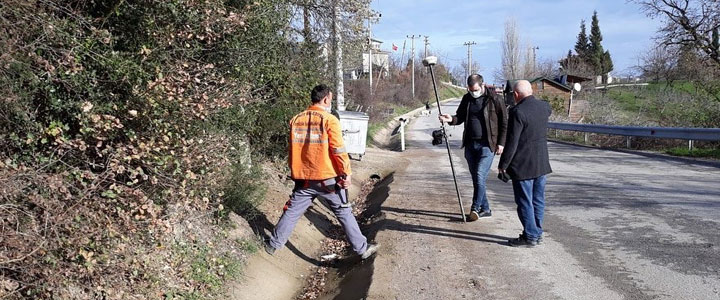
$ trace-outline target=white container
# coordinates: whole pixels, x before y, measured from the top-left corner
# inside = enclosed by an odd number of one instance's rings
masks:
[[[347,152],[351,155],[356,155],[360,161],[365,153],[366,149],[367,135],[369,117],[366,113],[351,111],[335,111],[336,115],[340,121],[344,141]]]

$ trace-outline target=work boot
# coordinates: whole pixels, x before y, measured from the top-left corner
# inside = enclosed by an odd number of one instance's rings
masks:
[[[532,248],[536,246],[537,246],[537,241],[527,239],[525,236],[521,234],[518,238],[508,240],[509,245],[513,247],[517,247]]]
[[[492,214],[490,210],[482,210],[482,208],[478,214],[478,218],[488,218],[492,216]]]
[[[273,256],[276,249],[270,245],[269,241],[265,241],[264,244],[264,249],[266,253],[272,256]]]
[[[368,244],[368,245],[365,252],[361,255],[362,260],[364,260],[372,256],[376,253],[379,248],[380,245],[378,244]]]
[[[471,213],[466,217],[467,221],[471,221],[469,222],[475,221],[479,219],[479,214],[475,211],[471,211]]]

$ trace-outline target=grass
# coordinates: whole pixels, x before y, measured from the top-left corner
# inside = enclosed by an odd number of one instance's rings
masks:
[[[716,148],[708,149],[700,149],[696,148],[691,151],[686,147],[677,147],[673,148],[663,151],[666,153],[675,156],[691,157],[702,158],[707,158],[720,159],[720,149],[714,149]]]
[[[194,243],[190,244],[176,244],[175,248],[185,262],[185,275],[201,288],[192,291],[173,291],[169,292],[165,295],[165,299],[205,299],[211,296],[216,296],[222,293],[224,285],[227,280],[237,278],[242,270],[242,261],[234,256],[230,253],[216,253],[211,246],[201,243]],[[240,246],[247,252],[257,251],[257,244],[253,242],[246,242]]]
[[[390,107],[394,109],[394,113],[385,118],[381,120],[371,120],[368,126],[367,135],[367,139],[371,140],[374,135],[380,130],[385,127],[388,122],[393,118],[405,114],[418,107],[409,107],[395,104],[391,104]],[[458,98],[463,96],[466,92],[464,89],[460,89],[443,85],[438,85],[438,95],[441,100],[445,100],[451,98]],[[431,98],[427,101],[432,105],[435,101],[435,97],[434,93],[435,92],[431,93]]]
[[[695,96],[710,96],[703,90],[698,88],[695,83],[687,81],[674,81],[671,85],[661,82],[650,83],[645,87],[624,87],[608,89],[607,96],[616,101],[620,108],[626,111],[635,113],[639,112],[642,108],[646,109],[648,114],[654,115],[661,114],[657,107],[650,105],[653,101],[643,101],[646,99],[650,99],[668,91],[668,90],[676,92],[683,93]]]
[[[370,123],[368,128],[367,135],[368,140],[371,140],[374,135],[385,126],[385,123],[381,122],[372,122],[374,123]]]
[[[463,96],[467,91],[463,89],[456,88],[447,86],[445,85],[441,85],[439,91],[438,89],[438,93],[440,100],[443,100],[451,98],[459,98]],[[433,96],[432,100],[434,100],[434,94],[431,96]]]
[[[616,101],[620,108],[626,111],[635,113],[639,111],[643,105],[638,101],[639,97],[637,91],[632,91],[628,89],[620,88],[616,89],[610,89],[607,94],[610,98]]]
[[[250,254],[254,254],[258,252],[259,248],[258,242],[253,240],[241,239],[237,239],[236,242],[242,250]]]
[[[574,143],[579,144],[584,144],[584,135],[580,134],[571,135],[561,133],[557,134],[557,136],[556,137],[554,133],[548,135],[548,138],[566,142]]]

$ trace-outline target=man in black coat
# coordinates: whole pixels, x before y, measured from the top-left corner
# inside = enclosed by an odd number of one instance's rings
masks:
[[[506,172],[512,180],[514,194],[518,215],[523,227],[523,232],[518,238],[509,240],[510,246],[535,247],[542,239],[542,226],[545,202],[545,191],[546,175],[552,172],[550,164],[547,143],[547,125],[552,111],[549,104],[532,96],[532,88],[529,82],[525,80],[519,80],[514,87],[514,97],[516,105],[509,112],[508,131],[505,150],[500,159],[498,167],[500,173]]]
[[[463,147],[465,147],[465,155],[474,186],[472,207],[467,219],[473,221],[492,215],[486,192],[486,182],[494,156],[502,154],[506,138],[507,118],[507,110],[505,104],[496,95],[493,88],[486,88],[481,75],[473,74],[467,78],[468,93],[464,95],[454,117],[448,114],[439,116],[441,121],[454,125],[464,124],[463,139]]]

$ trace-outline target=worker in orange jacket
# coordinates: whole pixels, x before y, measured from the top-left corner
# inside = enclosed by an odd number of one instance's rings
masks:
[[[265,249],[268,254],[274,254],[275,250],[284,246],[299,219],[318,196],[324,199],[339,220],[354,251],[364,259],[373,255],[378,249],[378,244],[368,244],[366,238],[361,232],[347,198],[347,189],[350,185],[351,179],[351,170],[349,157],[345,149],[339,120],[327,111],[331,108],[333,95],[329,88],[325,85],[318,85],[311,92],[312,105],[308,109],[293,117],[290,123],[289,150],[289,163],[292,178],[295,182],[295,186],[289,200],[284,207],[284,212],[274,229],[272,237],[265,245]]]

